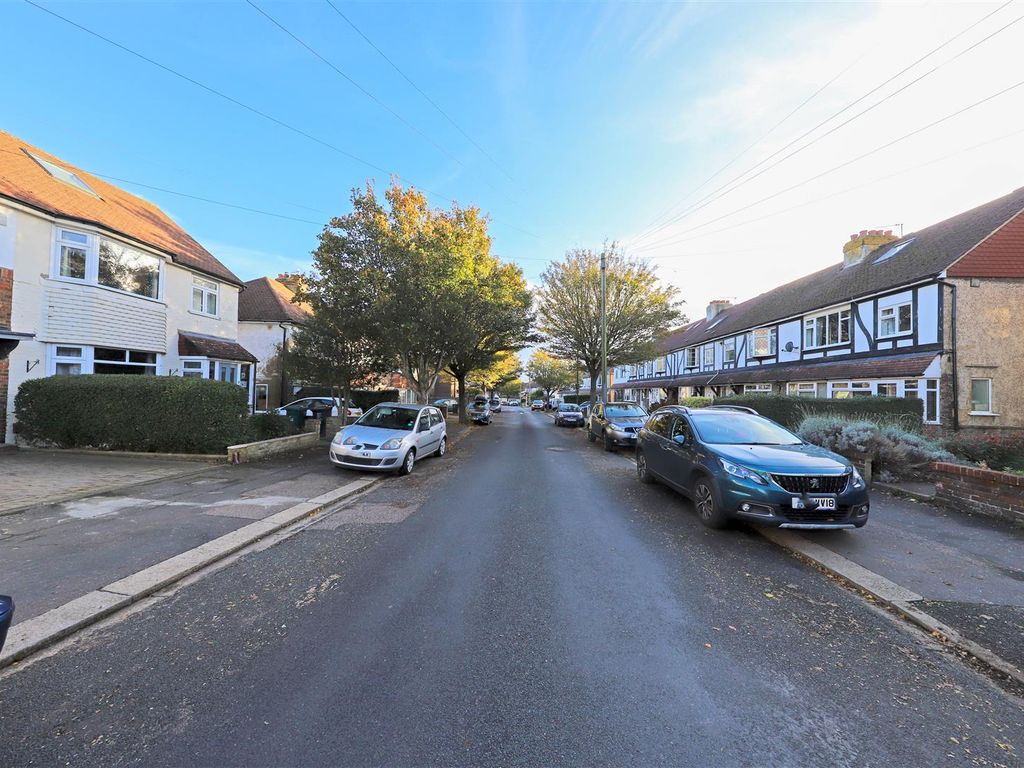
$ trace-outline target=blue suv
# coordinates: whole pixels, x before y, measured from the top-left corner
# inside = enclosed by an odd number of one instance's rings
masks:
[[[870,509],[865,481],[846,458],[805,442],[778,424],[750,409],[737,406],[713,406],[698,409],[670,406],[655,411],[638,434],[636,466],[639,479],[646,483],[660,481],[691,498],[705,526],[722,529],[733,518],[784,528],[819,529],[861,528],[866,524]]]

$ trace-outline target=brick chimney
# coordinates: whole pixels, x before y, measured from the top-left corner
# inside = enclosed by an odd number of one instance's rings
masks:
[[[849,240],[843,245],[844,268],[860,263],[866,256],[881,246],[899,239],[894,236],[892,230],[862,230],[858,233],[851,234]]]
[[[707,321],[710,322],[716,318],[721,312],[731,307],[732,305],[731,301],[724,299],[717,299],[711,301],[707,307],[707,314],[706,312]]]
[[[290,289],[293,293],[298,292],[300,288],[304,287],[304,279],[303,275],[296,273],[282,273],[275,279]]]

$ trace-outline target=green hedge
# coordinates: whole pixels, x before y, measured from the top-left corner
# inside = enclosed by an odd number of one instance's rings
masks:
[[[275,413],[262,413],[249,416],[246,423],[247,442],[254,442],[282,437],[297,433],[298,431],[287,416],[281,416]]]
[[[22,384],[15,399],[15,412],[19,435],[30,441],[70,448],[89,448],[149,452],[192,453],[221,453],[228,445],[244,442],[248,434],[246,391],[235,384],[201,379],[163,376],[109,375],[56,376],[28,381]]]
[[[737,395],[715,399],[715,405],[741,405],[755,409],[762,415],[792,429],[797,429],[806,417],[813,416],[834,416],[848,420],[866,420],[882,425],[889,424],[919,432],[922,424],[923,402],[918,398],[904,398],[867,397],[840,399],[820,399],[781,395]]]

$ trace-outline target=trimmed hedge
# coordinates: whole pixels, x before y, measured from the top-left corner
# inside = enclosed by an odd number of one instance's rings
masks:
[[[755,409],[760,414],[775,421],[792,430],[796,430],[805,419],[812,416],[832,416],[851,421],[868,421],[881,425],[891,424],[907,430],[921,431],[924,402],[915,398],[864,397],[840,399],[819,399],[782,395],[737,395],[715,399],[715,405],[741,405]]]
[[[87,375],[83,376],[56,376],[28,381],[22,384],[15,399],[15,412],[19,435],[30,441],[55,445],[62,448],[90,448],[145,452],[189,453],[222,453],[228,445],[244,442],[248,434],[246,390],[232,383],[193,378],[127,375]]]
[[[282,437],[297,433],[298,431],[287,416],[281,416],[275,413],[262,413],[249,416],[246,423],[247,442],[255,442]]]

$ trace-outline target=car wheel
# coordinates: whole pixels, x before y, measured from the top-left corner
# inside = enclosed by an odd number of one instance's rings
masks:
[[[700,475],[694,483],[693,494],[693,502],[701,521],[707,528],[720,529],[726,526],[728,519],[719,508],[716,499],[712,481],[706,477]]]
[[[603,434],[603,444],[604,450],[609,452],[614,451],[615,447],[614,442],[608,435],[607,430]]]
[[[446,452],[447,446],[447,441],[446,436],[442,436],[438,447],[435,452],[435,455],[440,458],[444,456]]]
[[[648,469],[645,455],[642,451],[638,451],[636,457],[636,466],[638,479],[643,483],[648,484],[653,484],[655,479]]]
[[[409,475],[413,470],[415,462],[415,450],[410,448],[403,459],[402,464],[398,472],[401,476]]]

